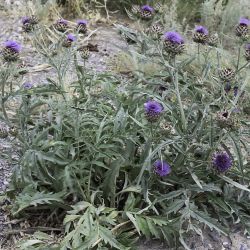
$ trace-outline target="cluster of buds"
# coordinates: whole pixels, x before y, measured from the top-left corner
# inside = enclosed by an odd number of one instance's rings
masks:
[[[32,15],[33,16],[28,17],[30,16],[26,16],[22,18],[22,27],[23,31],[28,33],[34,31],[35,27],[39,22],[38,18],[36,16]]]

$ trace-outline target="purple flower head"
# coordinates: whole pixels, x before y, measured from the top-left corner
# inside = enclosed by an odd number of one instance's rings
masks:
[[[248,18],[242,17],[241,17],[239,21],[240,26],[241,25],[248,26],[250,25],[250,20]]]
[[[250,43],[246,44],[245,48],[246,50],[250,50]]]
[[[168,163],[165,162],[160,160],[158,160],[154,163],[153,168],[154,166],[154,171],[157,175],[162,176],[160,177],[167,176],[169,173],[170,175],[171,169],[171,168]]]
[[[25,82],[23,85],[23,88],[26,89],[31,89],[33,86],[33,84],[29,82]]]
[[[212,164],[213,162],[213,166],[218,172],[222,173],[225,172],[229,169],[230,169],[233,163],[232,158],[225,152],[218,152],[213,155],[213,159]]]
[[[161,104],[155,101],[149,101],[144,104],[145,112],[148,114],[159,115],[163,110],[163,108]]]
[[[86,20],[78,20],[77,23],[77,25],[82,25],[86,26],[88,23],[88,21]]]
[[[72,42],[76,41],[76,37],[72,34],[71,33],[67,35],[67,39],[68,41]]]
[[[168,32],[167,31],[164,35],[164,39],[169,41],[174,44],[183,44],[184,42],[183,38],[182,37],[179,33],[172,31]]]
[[[206,29],[204,26],[196,26],[195,28],[195,32],[202,33],[200,34],[208,35],[209,31],[208,33],[207,27]]]
[[[66,25],[68,24],[68,21],[64,19],[60,19],[56,21],[58,22],[56,23]]]
[[[21,20],[23,25],[27,23],[30,23],[30,17],[24,16],[26,17],[21,18],[23,19]]]
[[[6,48],[11,50],[17,53],[19,53],[21,50],[21,45],[18,43],[14,41],[10,40],[9,40],[7,41],[6,41],[4,45],[5,47]]]
[[[152,12],[150,13],[154,12],[154,8],[148,5],[145,5],[141,7],[141,10],[143,11]]]

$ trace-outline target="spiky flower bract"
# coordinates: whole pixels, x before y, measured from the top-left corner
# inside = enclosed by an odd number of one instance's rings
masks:
[[[238,24],[235,29],[235,32],[236,36],[237,36],[244,40],[247,39],[248,35],[249,27],[248,27],[250,24],[250,20],[248,18],[242,17],[241,17]]]
[[[197,43],[205,44],[208,38],[208,36],[209,32],[208,32],[207,28],[206,28],[203,26],[196,26],[194,30],[193,37],[193,41]]]
[[[185,49],[184,40],[180,34],[174,31],[169,31],[171,32],[166,32],[164,35],[164,46],[165,50],[169,53],[170,56],[176,56],[177,54],[181,54],[184,50]]]
[[[68,21],[63,19],[59,19],[54,25],[55,29],[61,32],[66,32],[68,28],[69,24],[68,26]]]
[[[171,168],[169,164],[163,161],[159,160],[158,160],[153,164],[154,172],[161,177],[163,177],[169,175],[171,171]]]
[[[231,156],[227,155],[229,154],[225,152],[218,152],[213,155],[213,157],[212,162],[213,166],[219,173],[223,173],[230,169],[232,166],[233,162]]]

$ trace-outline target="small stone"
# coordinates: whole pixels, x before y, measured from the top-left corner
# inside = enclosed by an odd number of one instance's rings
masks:
[[[226,249],[230,249],[230,243],[228,242],[223,242],[223,247]]]
[[[210,250],[214,250],[214,247],[210,244],[208,244],[208,249]]]

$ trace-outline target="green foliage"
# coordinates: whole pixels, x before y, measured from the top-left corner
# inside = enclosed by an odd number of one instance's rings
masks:
[[[60,40],[53,46],[59,48],[56,55],[52,55],[50,43],[43,42],[48,38],[47,29],[40,28],[40,34],[34,34],[34,44],[56,73],[55,79],[48,79],[48,85],[15,92],[15,96],[20,96],[20,104],[16,112],[20,131],[18,139],[22,146],[21,158],[19,164],[14,170],[11,186],[8,194],[13,200],[12,215],[17,216],[28,214],[30,208],[45,208],[49,212],[66,214],[63,222],[64,236],[57,240],[48,234],[38,233],[20,244],[21,249],[119,249],[133,249],[138,236],[168,241],[169,247],[175,247],[180,243],[189,250],[185,239],[192,232],[202,236],[204,226],[224,234],[228,233],[230,223],[240,223],[249,233],[249,193],[250,169],[247,163],[248,151],[244,138],[249,136],[249,123],[244,112],[236,113],[235,109],[244,106],[243,94],[250,77],[242,55],[232,54],[229,60],[227,51],[220,47],[201,46],[188,41],[186,52],[179,56],[171,57],[165,51],[161,40],[151,36],[146,26],[136,33],[136,44],[123,52],[133,59],[133,66],[125,80],[112,72],[95,73],[86,67],[86,61],[82,62],[77,55],[77,48],[61,48]],[[219,78],[218,69],[222,68],[224,58],[236,72],[236,78],[231,82],[232,87],[237,86],[239,90],[237,95],[225,92],[225,84]],[[217,173],[212,164],[213,153],[219,150],[227,152],[233,160],[233,167],[227,173]],[[144,103],[149,100],[157,100],[165,110],[157,122],[151,123],[145,118]],[[226,111],[240,123],[239,127],[221,127],[217,121],[217,112]],[[155,173],[153,163],[159,159],[166,161],[171,167],[171,173],[166,176],[160,176]],[[148,62],[157,66],[155,71],[145,72],[141,66]],[[66,73],[72,65],[76,76],[69,80]],[[125,35],[129,37],[131,30],[119,26]],[[160,15],[155,17],[165,25],[166,20]]]

